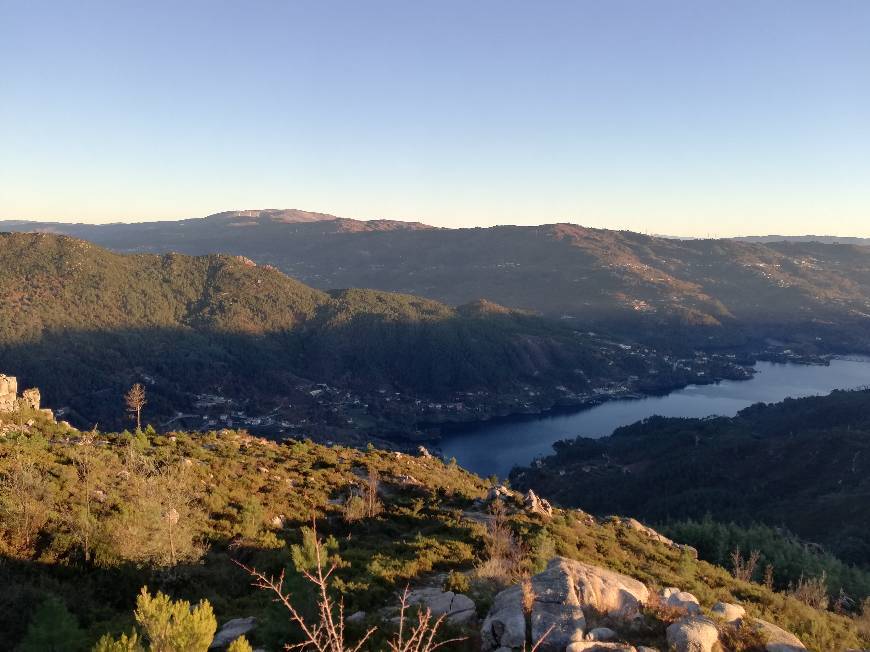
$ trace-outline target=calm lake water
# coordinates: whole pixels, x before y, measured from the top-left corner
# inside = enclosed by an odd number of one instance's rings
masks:
[[[759,402],[778,402],[785,398],[827,394],[836,389],[852,389],[870,385],[870,359],[832,359],[830,366],[757,363],[755,377],[745,381],[725,381],[710,385],[691,385],[661,397],[612,401],[585,410],[520,417],[461,426],[443,437],[440,447],[446,459],[455,457],[461,466],[485,477],[494,474],[504,478],[513,466],[529,464],[533,459],[552,453],[552,444],[558,440],[580,436],[597,438],[611,434],[617,427],[630,424],[653,415],[673,417],[703,417],[711,415],[734,416],[739,410]]]

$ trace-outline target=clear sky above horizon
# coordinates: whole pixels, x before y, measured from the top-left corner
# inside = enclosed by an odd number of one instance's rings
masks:
[[[0,218],[100,222],[197,217],[228,209],[299,208],[350,217],[418,220],[442,226],[560,222],[678,235],[794,234],[809,233],[870,236],[870,3],[863,0],[589,1],[290,2],[156,1],[149,2],[0,0]]]

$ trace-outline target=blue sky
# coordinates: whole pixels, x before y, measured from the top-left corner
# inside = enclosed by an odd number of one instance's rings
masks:
[[[0,0],[0,217],[96,222],[194,217],[228,209],[294,207],[353,217],[411,219],[446,226],[540,223],[558,221],[676,235],[724,235],[777,232],[870,235],[870,1],[583,1],[293,2]]]

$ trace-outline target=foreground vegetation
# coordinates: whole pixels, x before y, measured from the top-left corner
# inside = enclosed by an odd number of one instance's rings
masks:
[[[817,608],[755,582],[736,579],[729,570],[697,559],[687,550],[665,545],[615,519],[598,520],[582,512],[556,510],[550,519],[525,511],[509,497],[508,509],[493,516],[484,501],[490,483],[446,462],[382,451],[324,447],[303,441],[279,445],[234,431],[188,434],[76,432],[35,416],[7,430],[0,443],[0,583],[0,629],[5,644],[14,649],[89,650],[102,636],[147,635],[135,610],[143,610],[142,586],[157,601],[157,593],[195,605],[207,600],[218,624],[235,617],[257,616],[260,625],[248,635],[252,644],[274,649],[301,636],[283,608],[257,587],[239,563],[272,576],[286,572],[286,588],[304,610],[316,603],[301,573],[311,570],[315,548],[311,518],[315,518],[329,561],[337,566],[329,588],[344,599],[346,614],[365,611],[364,620],[348,629],[348,638],[361,637],[369,625],[380,625],[364,649],[384,649],[393,632],[382,621],[382,609],[396,605],[404,586],[433,583],[472,595],[479,615],[484,616],[496,590],[540,568],[556,554],[621,571],[654,587],[677,586],[695,593],[706,608],[718,600],[741,602],[751,614],[774,622],[795,633],[813,649],[829,651],[870,643],[855,617]],[[439,636],[467,636],[450,649],[477,649],[476,632],[443,628]],[[66,647],[51,648],[51,632],[61,632]],[[651,628],[650,640],[662,637],[663,628]]]

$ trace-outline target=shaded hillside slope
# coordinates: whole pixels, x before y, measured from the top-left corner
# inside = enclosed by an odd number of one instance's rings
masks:
[[[785,527],[806,540],[821,543],[845,561],[867,565],[870,558],[870,390],[850,392],[837,391],[826,397],[807,398],[747,408],[733,418],[682,419],[655,417],[617,430],[612,436],[596,440],[580,438],[556,444],[556,455],[544,459],[540,466],[515,470],[512,477],[518,486],[534,488],[564,505],[580,505],[596,513],[623,513],[660,522],[668,519],[701,518],[710,513],[718,521],[759,522]]]
[[[509,392],[566,383],[577,389],[588,389],[596,382],[621,379],[646,368],[646,361],[554,322],[479,301],[457,309],[419,297],[364,290],[317,291],[273,269],[231,256],[117,255],[84,241],[48,234],[0,234],[0,364],[5,372],[23,377],[21,382],[42,387],[53,405],[76,404],[83,419],[112,419],[99,403],[117,400],[119,390],[142,378],[154,387],[153,414],[170,414],[186,405],[185,393],[219,391],[227,395],[264,394],[276,397],[296,386],[299,378],[375,393],[380,391],[417,393],[424,397],[450,396],[465,391]]]

